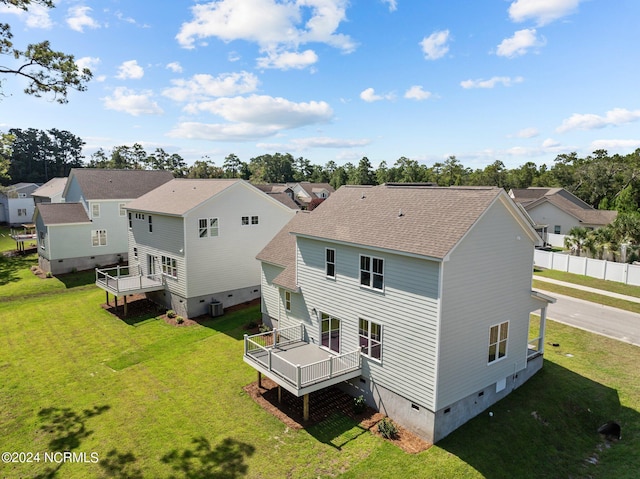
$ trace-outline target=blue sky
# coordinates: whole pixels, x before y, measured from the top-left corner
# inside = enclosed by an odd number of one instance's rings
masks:
[[[27,13],[1,5],[0,19],[11,23],[16,46],[49,39],[53,48],[74,55],[78,64],[92,69],[94,76],[86,92],[72,92],[66,105],[25,96],[21,79],[7,77],[3,83],[4,98],[0,99],[0,132],[13,128],[64,129],[84,139],[86,158],[97,149],[139,143],[150,153],[156,148],[181,155],[189,163],[206,157],[220,166],[228,154],[234,153],[244,161],[265,153],[286,152],[307,158],[314,164],[357,162],[366,155],[375,167],[384,159],[390,166],[402,155],[428,165],[454,154],[466,167],[481,168],[500,159],[511,169],[530,161],[551,166],[556,155],[575,151],[582,157],[599,148],[624,155],[640,147],[640,27],[640,3],[636,0],[302,0],[134,1],[112,0],[90,1],[60,0],[52,11],[34,7]]]

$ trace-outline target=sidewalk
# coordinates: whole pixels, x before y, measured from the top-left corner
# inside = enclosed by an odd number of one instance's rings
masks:
[[[561,281],[537,275],[533,274],[533,279],[543,282],[546,282],[571,288],[611,297],[636,303],[640,303],[640,297],[635,297],[621,294],[584,286],[578,284]],[[551,291],[549,294],[553,294]]]

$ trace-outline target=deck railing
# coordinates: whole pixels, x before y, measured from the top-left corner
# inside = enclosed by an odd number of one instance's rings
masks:
[[[244,348],[245,357],[249,357],[269,371],[275,373],[298,389],[359,369],[361,365],[361,355],[359,349],[349,352],[332,356],[327,359],[304,365],[295,364],[283,358],[278,354],[273,353],[274,348],[283,347],[298,342],[304,342],[304,324],[250,336],[245,335]]]
[[[543,353],[543,337],[538,337],[536,338],[529,339],[528,344],[528,353],[527,358],[529,359],[539,354]]]
[[[144,276],[140,273],[131,275],[128,266],[118,266],[117,267],[102,269],[96,268],[96,282],[108,289],[116,293],[138,290],[148,287],[152,283],[162,284],[162,276],[158,274]]]

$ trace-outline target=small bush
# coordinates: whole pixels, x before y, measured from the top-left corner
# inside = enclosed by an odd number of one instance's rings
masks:
[[[259,323],[255,320],[251,320],[253,321],[249,321],[245,326],[245,329],[248,330],[254,329],[258,327]]]
[[[181,316],[176,316],[176,320],[177,324],[182,324],[184,322],[184,318]]]
[[[77,268],[75,267],[74,266],[71,270],[71,274],[72,273],[74,274],[78,272]]]
[[[389,418],[385,417],[378,424],[378,431],[384,438],[389,439],[393,439],[398,435],[398,430],[395,425]]]
[[[258,328],[260,333],[263,333],[271,331],[271,329],[268,325],[262,324],[260,324]]]
[[[353,403],[353,410],[355,414],[360,414],[364,412],[366,408],[366,403],[362,394],[359,396],[354,398]]]
[[[46,273],[46,278],[52,278],[53,276],[51,272],[50,271]]]
[[[173,310],[169,310],[166,312],[166,316],[171,319],[176,318],[177,315],[175,311]]]

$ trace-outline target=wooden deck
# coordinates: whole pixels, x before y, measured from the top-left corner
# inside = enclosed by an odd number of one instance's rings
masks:
[[[125,274],[120,274],[121,268],[111,268],[109,269],[96,269],[96,286],[117,296],[125,294],[139,294],[164,289],[164,283],[161,275],[145,275],[139,274],[135,275]]]

